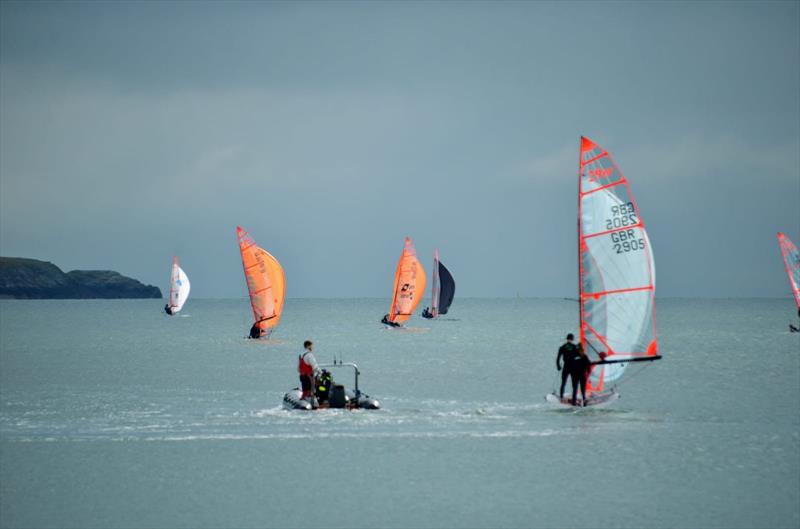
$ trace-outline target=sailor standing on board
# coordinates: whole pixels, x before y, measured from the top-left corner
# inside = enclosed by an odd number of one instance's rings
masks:
[[[564,396],[564,391],[567,379],[573,371],[572,367],[575,360],[579,357],[576,345],[574,343],[574,335],[570,332],[566,337],[566,342],[559,348],[556,361],[557,369],[562,373],[559,397],[562,400]],[[573,377],[573,385],[576,385],[576,381]],[[564,363],[563,368],[561,363],[562,359]]]
[[[585,351],[582,343],[579,343],[576,348],[577,356],[572,365],[572,370],[571,374],[573,390],[571,404],[577,406],[577,391],[579,385],[580,387],[583,407],[587,405],[586,392],[587,379],[591,371],[591,361]]]
[[[321,370],[313,353],[313,342],[307,339],[304,343],[304,352],[299,356],[298,363],[298,370],[302,391],[302,399],[306,400],[311,403],[314,408],[318,408],[318,404],[314,395],[315,380],[320,375]]]

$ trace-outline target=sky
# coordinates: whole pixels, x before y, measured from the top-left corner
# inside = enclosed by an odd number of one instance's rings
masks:
[[[0,2],[0,254],[49,260],[65,269],[112,269],[167,290],[172,255],[179,256],[197,297],[239,297],[247,294],[234,229],[240,224],[285,266],[288,297],[390,297],[394,268],[408,234],[427,268],[436,247],[456,279],[459,297],[572,297],[577,291],[576,191],[579,136],[585,135],[610,151],[631,185],[653,245],[660,297],[790,296],[774,233],[781,230],[800,244],[800,2],[368,2],[227,3],[157,2]]]

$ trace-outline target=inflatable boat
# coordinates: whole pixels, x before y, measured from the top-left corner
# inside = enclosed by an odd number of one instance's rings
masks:
[[[332,364],[323,364],[319,366],[323,372],[316,384],[314,402],[302,398],[302,390],[296,387],[283,395],[283,408],[291,410],[313,411],[327,409],[356,409],[375,410],[380,409],[380,402],[361,391],[358,384],[360,371],[356,364],[339,362]],[[335,383],[329,369],[352,368],[354,373],[354,382],[353,389],[348,389],[343,385]]]

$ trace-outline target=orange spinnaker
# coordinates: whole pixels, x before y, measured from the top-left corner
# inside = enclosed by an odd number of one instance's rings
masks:
[[[283,269],[277,259],[269,253],[256,245],[254,241],[244,229],[237,227],[237,234],[244,272],[250,297],[253,314],[256,325],[265,333],[277,326],[282,313],[285,296],[285,277]]]
[[[408,320],[424,295],[426,284],[426,277],[424,269],[418,258],[410,236],[405,238],[405,245],[396,269],[392,299],[389,315],[389,321],[396,323],[403,323]]]

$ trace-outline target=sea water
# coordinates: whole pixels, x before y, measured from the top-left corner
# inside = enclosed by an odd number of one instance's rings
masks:
[[[450,314],[435,322],[412,317],[406,330],[385,329],[379,322],[389,302],[377,299],[287,300],[283,320],[270,341],[244,340],[251,322],[247,300],[190,300],[179,317],[166,317],[158,300],[0,301],[0,526],[13,527],[799,527],[800,518],[800,335],[787,332],[795,312],[791,300],[659,300],[658,315],[661,361],[629,366],[629,379],[618,388],[621,398],[607,409],[554,409],[543,401],[556,380],[555,353],[566,332],[576,332],[577,302],[569,300],[457,299]],[[381,411],[290,412],[280,409],[283,392],[297,386],[297,356],[305,339],[313,339],[320,362],[341,358],[361,366],[360,388],[382,402]],[[336,379],[352,386],[352,371],[335,370]]]

